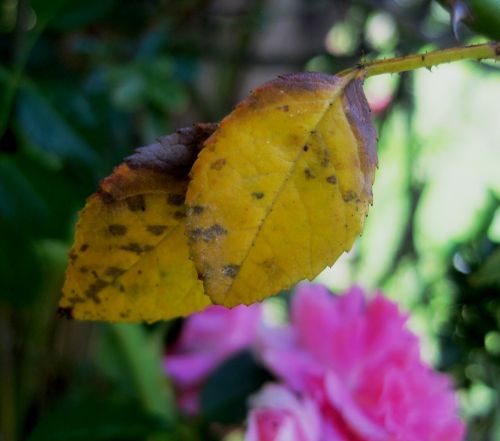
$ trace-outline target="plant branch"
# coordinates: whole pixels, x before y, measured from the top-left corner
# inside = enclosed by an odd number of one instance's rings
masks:
[[[500,59],[500,42],[489,42],[483,44],[445,49],[422,54],[418,54],[368,62],[361,62],[355,67],[340,72],[338,76],[344,76],[355,70],[363,72],[366,77],[384,74],[398,73],[413,70],[420,68],[430,68],[442,64],[456,61],[465,60]]]

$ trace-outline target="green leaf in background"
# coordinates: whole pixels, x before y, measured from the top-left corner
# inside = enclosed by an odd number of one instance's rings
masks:
[[[242,351],[233,356],[225,362],[210,376],[202,390],[201,397],[201,403],[202,411],[207,420],[225,423],[238,423],[243,421],[247,413],[247,401],[250,395],[254,393],[265,383],[274,379],[269,372],[259,365],[249,351]]]
[[[170,422],[175,415],[175,407],[172,392],[166,376],[163,371],[162,348],[162,336],[160,332],[148,332],[147,328],[141,325],[129,324],[108,324],[103,327],[103,335],[97,359],[100,370],[132,395],[136,396],[142,405],[144,410],[157,415]]]
[[[52,410],[42,418],[37,426],[28,438],[28,441],[108,441],[115,440],[124,441],[138,439],[143,439],[148,436],[168,431],[168,426],[164,419],[155,416],[143,409],[140,403],[118,396],[97,396],[82,392],[61,400]]]
[[[24,138],[32,148],[39,149],[52,154],[59,159],[78,162],[82,162],[87,165],[91,165],[97,162],[97,155],[91,148],[65,120],[63,116],[54,108],[46,97],[41,92],[31,87],[22,90],[18,99],[17,106],[17,118],[21,133]]]

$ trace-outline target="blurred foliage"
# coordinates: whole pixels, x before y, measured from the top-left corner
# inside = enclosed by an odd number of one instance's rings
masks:
[[[3,0],[0,4],[0,334],[0,441],[28,439],[171,440],[218,439],[222,429],[205,421],[190,421],[178,416],[168,381],[163,375],[161,360],[165,343],[178,330],[177,321],[151,327],[72,323],[55,317],[54,313],[78,210],[98,183],[133,148],[181,126],[220,119],[249,89],[278,74],[305,69],[333,72],[367,59],[455,45],[448,11],[434,0],[345,1],[309,0],[152,0],[119,2],[115,0]],[[500,92],[498,69],[486,64],[482,66],[457,65],[426,72],[370,80],[365,86],[380,130],[380,166],[375,189],[375,203],[358,248],[321,279],[340,288],[354,281],[382,288],[413,312],[411,325],[426,338],[423,349],[429,358],[454,375],[461,390],[465,414],[471,424],[470,441],[499,439],[499,276],[500,210],[498,98]],[[206,411],[224,422],[225,408],[244,413],[237,405],[266,378],[244,354],[222,366],[208,382],[204,394]],[[476,42],[499,31],[498,1],[470,2],[474,31],[460,27],[462,43]],[[236,391],[234,371],[244,370],[255,379]]]

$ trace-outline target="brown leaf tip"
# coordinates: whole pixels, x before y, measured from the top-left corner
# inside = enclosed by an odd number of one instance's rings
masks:
[[[132,169],[144,168],[166,173],[170,175],[179,177],[186,176],[193,164],[206,139],[216,130],[218,124],[212,123],[200,123],[189,127],[179,129],[172,134],[160,137],[157,142],[137,149],[134,153],[125,159],[125,163]]]

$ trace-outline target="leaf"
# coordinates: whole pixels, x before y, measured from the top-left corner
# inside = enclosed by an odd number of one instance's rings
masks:
[[[141,439],[156,433],[168,432],[169,428],[165,421],[157,415],[144,411],[139,403],[116,396],[98,396],[88,393],[79,393],[61,400],[55,407],[42,418],[28,439],[30,441],[81,441],[92,440],[96,441],[129,440]]]
[[[192,128],[182,129],[174,134],[161,138],[158,143],[141,148],[114,170],[113,174],[101,182],[99,191],[90,197],[80,215],[60,304],[61,312],[67,316],[82,319],[116,321],[145,321],[150,322],[187,314],[207,306],[210,302],[203,292],[202,284],[197,278],[195,267],[190,259],[185,229],[185,213],[184,200],[187,183],[187,173],[204,139],[214,131],[214,125],[200,124]]]
[[[201,396],[201,405],[204,416],[210,421],[215,421],[223,423],[241,423],[247,414],[247,400],[250,395],[254,393],[265,383],[273,380],[273,378],[270,373],[261,366],[257,364],[251,353],[247,350],[237,353],[220,365],[217,369],[209,378],[202,389]]]
[[[316,73],[303,73],[283,76],[260,87],[221,122],[218,128],[206,142],[192,169],[186,199],[188,207],[188,232],[192,253],[198,272],[203,278],[205,292],[215,303],[232,306],[242,303],[251,304],[290,286],[303,278],[312,279],[327,265],[332,265],[343,252],[349,250],[361,230],[372,196],[371,192],[376,164],[376,135],[359,79],[353,74],[337,77]]]

